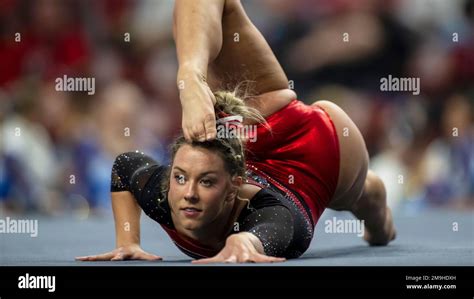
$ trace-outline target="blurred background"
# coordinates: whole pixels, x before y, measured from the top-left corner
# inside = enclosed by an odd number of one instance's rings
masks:
[[[176,84],[177,61],[172,34],[172,13],[174,2],[170,0],[29,0],[0,0],[0,214],[43,213],[50,216],[70,214],[83,219],[110,213],[110,171],[115,157],[124,151],[141,150],[162,163],[168,163],[167,146],[180,131],[181,113]],[[468,0],[256,0],[243,2],[249,16],[265,37],[285,70],[300,100],[309,104],[317,100],[332,100],[348,113],[363,133],[371,158],[370,166],[383,178],[387,188],[389,205],[399,213],[415,215],[427,209],[474,210],[474,0]],[[62,76],[95,78],[95,95],[84,92],[59,92],[55,90],[55,79]],[[380,91],[380,79],[387,76],[420,78],[420,93]],[[348,33],[349,42],[343,43],[343,33]]]

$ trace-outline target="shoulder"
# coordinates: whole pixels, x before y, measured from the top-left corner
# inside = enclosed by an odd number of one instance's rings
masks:
[[[250,202],[250,206],[256,209],[278,205],[285,206],[282,202],[279,194],[272,191],[268,189],[263,188],[254,195]]]
[[[268,207],[281,206],[287,208],[280,197],[281,195],[268,189],[264,188],[259,188],[259,191],[255,193],[253,197],[249,198],[249,200],[241,212],[241,216],[250,214],[258,210]]]
[[[240,187],[239,192],[239,197],[246,199],[252,199],[262,188],[253,184],[245,183]]]

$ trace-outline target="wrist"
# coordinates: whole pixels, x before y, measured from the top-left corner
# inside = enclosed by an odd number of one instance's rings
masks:
[[[140,243],[138,242],[117,242],[116,244],[116,248],[127,247],[140,247]]]
[[[183,64],[185,65],[180,65],[177,76],[177,84],[180,91],[184,89],[183,83],[184,84],[191,83],[203,83],[207,82],[207,70],[205,70],[193,64]]]
[[[135,246],[140,246],[140,237],[136,236],[129,236],[123,237],[125,236],[121,236],[116,239],[116,246],[117,248],[122,247],[132,246],[137,245]]]

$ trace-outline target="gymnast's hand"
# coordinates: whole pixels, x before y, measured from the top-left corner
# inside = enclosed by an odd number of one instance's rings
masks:
[[[261,263],[282,262],[286,260],[285,258],[264,255],[263,247],[259,239],[253,234],[246,232],[241,232],[243,233],[233,234],[227,238],[224,248],[214,257],[196,260],[192,261],[193,264],[222,263],[245,263],[249,262],[256,263]]]
[[[162,260],[162,257],[145,252],[138,244],[130,244],[132,245],[123,246],[115,249],[109,252],[97,255],[86,256],[80,257],[76,257],[76,260],[83,261],[111,261],[134,260],[142,260],[153,261]]]
[[[193,74],[188,76],[182,75],[183,81],[183,85],[180,89],[180,99],[182,107],[182,126],[184,138],[189,141],[193,140],[200,141],[211,140],[216,137],[216,124],[214,106],[216,100],[212,92],[206,82],[203,76]]]

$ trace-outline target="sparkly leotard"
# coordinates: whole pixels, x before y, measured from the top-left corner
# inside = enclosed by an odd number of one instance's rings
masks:
[[[247,144],[247,183],[256,185],[262,188],[250,201],[249,205],[243,209],[237,220],[238,225],[232,233],[243,231],[251,232],[259,238],[267,255],[291,258],[296,258],[303,254],[309,246],[317,220],[329,202],[336,187],[339,165],[339,150],[334,128],[327,114],[320,107],[308,106],[296,100],[267,118],[271,131],[258,124],[257,142]],[[194,258],[210,257],[216,255],[217,251],[179,234],[174,228],[167,200],[161,189],[161,182],[168,175],[168,167],[159,164],[150,157],[140,152],[130,152],[119,155],[116,159],[112,171],[111,192],[130,191],[146,214],[161,225],[181,251]],[[330,169],[331,164],[336,170]]]

